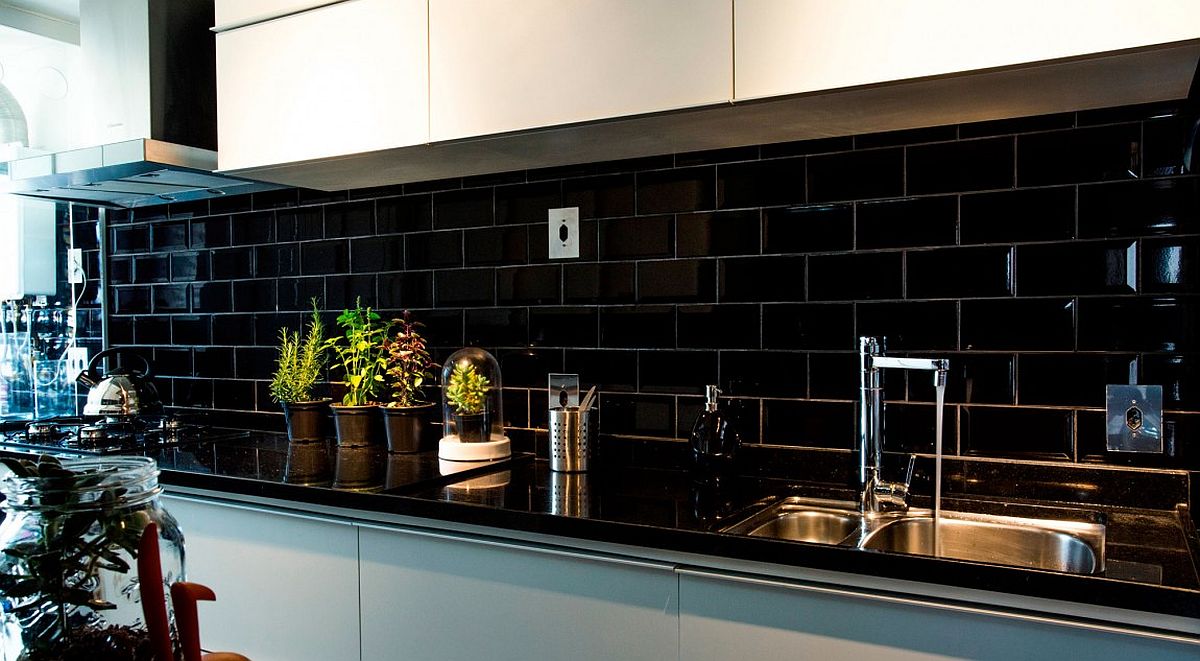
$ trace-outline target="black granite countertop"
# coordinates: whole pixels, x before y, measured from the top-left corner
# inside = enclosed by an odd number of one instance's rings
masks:
[[[1197,571],[1200,544],[1186,506],[1178,503],[1175,485],[1130,507],[1101,502],[1075,503],[1069,509],[1082,516],[1100,518],[1107,524],[1106,569],[1102,575],[1087,576],[835,546],[752,537],[715,532],[744,516],[750,506],[767,498],[793,495],[851,500],[854,494],[843,482],[845,455],[832,455],[802,471],[786,465],[744,470],[740,476],[717,480],[701,477],[653,457],[643,465],[610,464],[584,474],[562,474],[551,471],[547,462],[528,454],[454,473],[431,452],[410,455],[390,454],[378,447],[340,448],[331,442],[290,443],[280,434],[253,432],[244,438],[144,452],[159,460],[162,484],[206,491],[221,497],[253,496],[292,502],[300,510],[308,503],[353,510],[411,516],[511,530],[797,567],[845,572],[1196,618],[1200,618],[1200,578]],[[989,466],[954,469],[950,463],[949,492],[948,508],[979,511],[1065,507],[1061,498],[1049,504],[1027,498],[1039,495],[1039,475],[1017,485],[1026,498],[1001,498],[969,488],[983,472],[995,483],[1004,483],[1003,470]],[[782,478],[779,473],[803,476]]]

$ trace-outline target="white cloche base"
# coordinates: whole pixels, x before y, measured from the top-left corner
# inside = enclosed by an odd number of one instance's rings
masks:
[[[450,435],[442,438],[439,443],[439,459],[451,461],[487,461],[507,458],[511,456],[511,446],[510,441],[506,436],[493,434],[490,441],[470,443],[461,442],[457,435]]]

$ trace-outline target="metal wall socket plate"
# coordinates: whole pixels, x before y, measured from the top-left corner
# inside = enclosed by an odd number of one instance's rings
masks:
[[[577,407],[579,403],[579,374],[562,374],[550,373],[548,377],[548,394],[549,408],[570,407]]]
[[[548,258],[553,259],[565,259],[578,258],[580,253],[579,234],[579,207],[574,207],[552,209],[548,209]]]
[[[1107,385],[1106,390],[1106,417],[1107,451],[1115,452],[1163,453],[1162,403],[1162,386],[1134,385]]]

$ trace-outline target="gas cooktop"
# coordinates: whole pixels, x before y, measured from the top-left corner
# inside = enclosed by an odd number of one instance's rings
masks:
[[[249,437],[248,431],[215,428],[208,424],[204,415],[165,414],[153,416],[93,418],[89,417],[57,417],[31,421],[9,421],[0,423],[0,446],[12,451],[78,455],[102,455],[137,452],[198,442]]]

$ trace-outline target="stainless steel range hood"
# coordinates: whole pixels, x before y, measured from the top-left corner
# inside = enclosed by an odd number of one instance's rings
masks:
[[[81,59],[86,69],[79,82],[92,90],[79,115],[84,143],[76,148],[0,163],[0,191],[30,197],[129,208],[280,188],[282,186],[216,174],[215,42],[209,27],[213,22],[213,0],[109,0],[80,3],[79,27]]]

